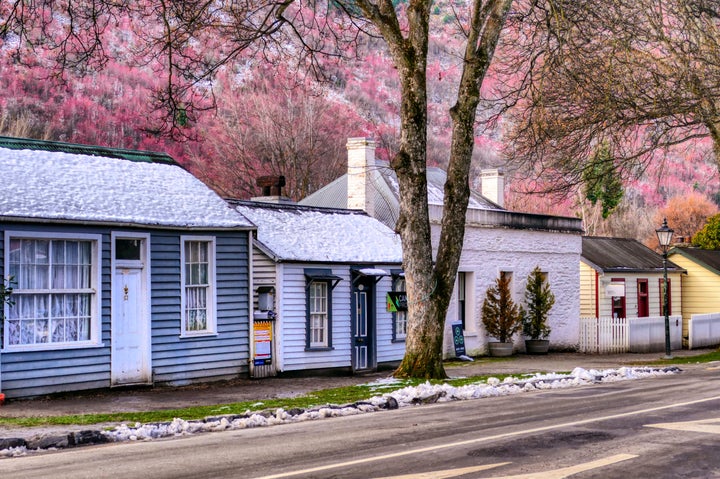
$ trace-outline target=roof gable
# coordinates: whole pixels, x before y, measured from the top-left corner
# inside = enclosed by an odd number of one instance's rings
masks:
[[[718,275],[720,275],[720,250],[708,250],[690,247],[675,247],[669,251],[669,256],[676,254],[683,256],[701,266]]]
[[[374,194],[373,201],[376,211],[376,217],[386,225],[393,227],[399,218],[399,185],[395,173],[387,162],[377,161],[371,177]],[[347,174],[345,174],[329,184],[301,200],[300,205],[340,208],[347,208],[348,187]],[[434,167],[427,167],[428,195],[428,204],[443,206],[444,192],[444,187],[447,177],[446,172],[440,168]],[[477,192],[471,190],[468,208],[474,209],[505,210]]]
[[[582,241],[582,259],[595,268],[604,272],[663,272],[663,257],[634,239],[624,238],[594,237],[583,236]],[[675,271],[685,271],[668,260],[668,270]]]
[[[155,227],[202,229],[253,228],[253,224],[232,209],[214,191],[181,167],[170,156],[160,153],[144,152],[31,140],[0,138],[0,169],[3,173],[3,187],[0,191],[0,219],[11,221],[46,221],[156,226]]]
[[[228,200],[238,211],[257,225],[257,237],[266,253],[270,252],[276,261],[288,261],[357,264],[400,264],[402,260],[402,252],[399,236],[386,226],[377,220],[360,211],[281,204],[272,204],[248,201]]]

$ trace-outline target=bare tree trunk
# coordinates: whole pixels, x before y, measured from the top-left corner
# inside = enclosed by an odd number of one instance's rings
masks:
[[[466,212],[469,199],[469,173],[474,143],[474,127],[482,82],[489,66],[512,0],[498,0],[487,2],[476,0],[470,26],[463,70],[457,101],[451,112],[453,131],[447,180],[445,186],[442,225],[436,263],[433,268],[427,196],[427,181],[425,163],[427,141],[425,135],[427,122],[425,96],[425,65],[415,71],[416,82],[409,84],[417,88],[422,85],[422,96],[410,87],[407,92],[403,82],[403,97],[401,151],[393,164],[400,184],[400,218],[397,229],[402,239],[408,296],[409,318],[405,357],[394,374],[399,377],[446,378],[442,360],[442,348],[445,320],[453,289],[463,245]],[[417,99],[417,103],[408,103],[408,99]],[[399,68],[401,80],[405,72]]]

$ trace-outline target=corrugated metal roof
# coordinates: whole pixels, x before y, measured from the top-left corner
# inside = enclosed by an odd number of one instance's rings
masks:
[[[662,256],[634,239],[602,237],[590,237],[584,236],[582,240],[582,258],[596,268],[606,272],[663,272],[663,260]],[[685,271],[668,260],[667,266],[669,271]]]
[[[669,253],[668,255],[679,254],[707,268],[720,276],[720,250],[708,250],[690,247],[674,247]]]
[[[9,149],[20,150],[36,150],[54,152],[59,152],[128,160],[132,161],[143,162],[167,164],[179,166],[173,158],[167,154],[158,152],[124,149],[50,141],[0,136],[0,147]]]
[[[399,217],[399,187],[396,175],[387,162],[378,161],[370,177],[373,184],[375,213],[374,217],[393,229]],[[300,201],[301,205],[340,208],[347,208],[348,185],[347,180],[347,174],[344,175]],[[445,171],[440,168],[430,167],[427,170],[427,176],[429,195],[429,203],[442,205],[442,197],[447,176]],[[479,209],[505,210],[477,192],[471,190],[469,207]]]

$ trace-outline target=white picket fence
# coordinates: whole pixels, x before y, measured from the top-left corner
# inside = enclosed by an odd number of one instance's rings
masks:
[[[615,318],[611,317],[597,318],[580,318],[578,351],[586,353],[595,353],[606,354],[630,352],[660,352],[665,350],[665,337],[664,316],[632,318]],[[682,316],[670,316],[670,331],[671,349],[682,349]]]
[[[704,347],[715,346],[720,344],[720,312],[715,313],[691,315],[688,325],[689,332],[688,341],[688,345],[689,349]]]

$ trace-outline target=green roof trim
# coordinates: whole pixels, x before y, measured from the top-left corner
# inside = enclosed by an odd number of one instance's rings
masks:
[[[146,151],[76,144],[62,142],[9,137],[0,136],[0,148],[4,148],[18,150],[36,150],[95,156],[129,160],[137,162],[156,163],[171,165],[180,166],[172,157],[165,153]]]

